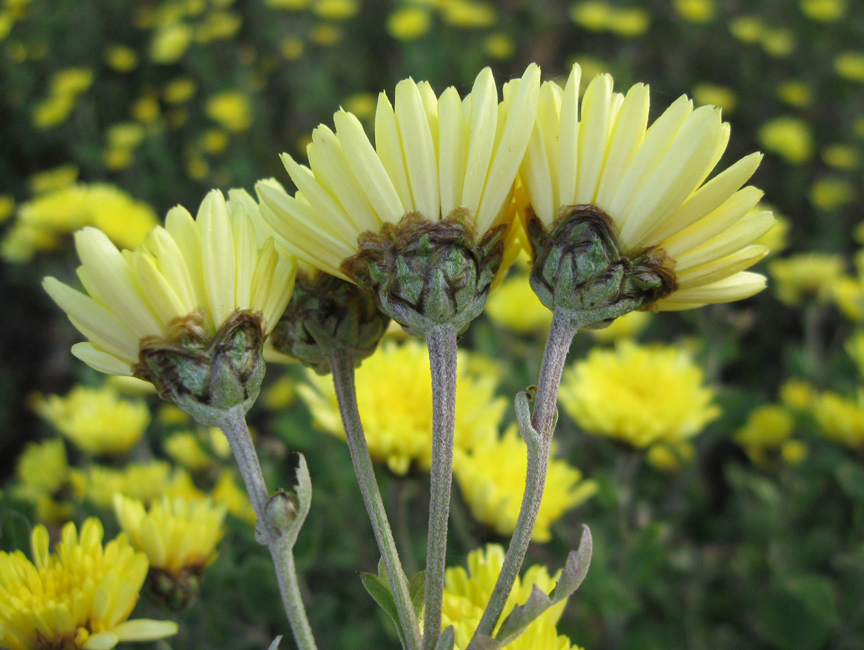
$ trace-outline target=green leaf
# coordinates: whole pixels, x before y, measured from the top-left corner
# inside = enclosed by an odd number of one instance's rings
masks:
[[[9,553],[19,550],[29,557],[31,556],[31,527],[28,518],[19,512],[10,510],[4,515],[0,529],[0,549]]]
[[[386,612],[393,622],[403,646],[405,646],[405,640],[403,631],[400,624],[398,613],[392,593],[387,582],[374,574],[365,572],[361,572],[360,577],[364,587],[367,591],[383,610]]]
[[[455,643],[455,634],[453,626],[448,626],[440,636],[434,650],[453,650]]]
[[[410,580],[409,587],[409,594],[415,613],[418,618],[422,615],[425,603],[425,595],[426,575],[425,570],[419,572]]]

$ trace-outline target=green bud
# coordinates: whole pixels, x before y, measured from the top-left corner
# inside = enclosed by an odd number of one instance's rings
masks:
[[[460,334],[483,310],[492,280],[502,261],[505,224],[492,229],[476,244],[470,212],[458,208],[442,221],[428,221],[416,212],[408,213],[395,225],[385,224],[380,233],[365,233],[359,241],[359,253],[343,262],[343,270],[362,287],[372,290],[377,297],[380,309],[399,323],[409,334],[419,335],[439,325],[452,324]]]
[[[380,340],[386,331],[390,318],[379,310],[372,293],[354,284],[333,276],[322,273],[312,279],[300,271],[297,276],[293,295],[285,312],[271,334],[270,341],[276,350],[296,358],[322,375],[330,371],[329,359],[335,350],[350,351],[357,365],[375,351]]]
[[[142,340],[139,353],[139,362],[134,371],[134,376],[152,382],[162,398],[175,404],[203,425],[218,425],[224,420],[221,412],[241,405],[247,412],[259,394],[265,368],[261,353],[264,339],[263,322],[260,314],[238,309],[213,337],[207,336],[200,311],[172,324],[166,339],[151,338]]]
[[[269,498],[265,506],[265,514],[268,524],[278,531],[286,530],[292,527],[298,516],[299,508],[297,496],[279,488],[274,495]]]
[[[675,276],[670,260],[660,248],[650,248],[630,257],[621,254],[615,227],[610,217],[597,207],[590,205],[573,205],[563,210],[561,215],[547,230],[533,212],[529,212],[527,230],[534,260],[530,280],[533,289],[543,304],[551,310],[567,313],[582,327],[596,329],[606,327],[616,318],[636,309],[645,308],[676,290]]]

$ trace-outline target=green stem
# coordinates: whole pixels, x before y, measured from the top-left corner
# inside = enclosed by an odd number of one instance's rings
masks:
[[[430,359],[433,394],[433,439],[427,555],[424,624],[424,650],[434,650],[441,632],[442,620],[442,611],[449,511],[451,493],[457,371],[457,331],[453,325],[446,324],[432,328],[425,333]]]
[[[526,485],[519,517],[498,579],[488,604],[475,633],[474,640],[480,635],[492,636],[522,565],[533,533],[542,500],[549,460],[550,450],[556,413],[557,394],[570,345],[578,329],[578,325],[571,317],[555,311],[541,366],[532,421],[533,432],[522,432],[528,448]]]
[[[257,517],[256,533],[260,541],[268,547],[275,566],[275,571],[283,602],[297,647],[301,650],[318,650],[308,619],[299,589],[293,554],[294,539],[269,525],[265,510],[269,497],[258,457],[251,439],[245,417],[245,411],[241,405],[223,412],[223,419],[219,425],[229,442]]]
[[[399,558],[398,552],[380,493],[368,449],[357,405],[354,377],[354,357],[344,352],[334,351],[330,357],[330,366],[337,398],[352,461],[363,499],[387,573],[407,645],[407,650],[419,650],[421,645],[418,621],[409,594],[408,582]]]

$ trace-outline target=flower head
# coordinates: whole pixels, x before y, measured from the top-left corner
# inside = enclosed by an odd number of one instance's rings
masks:
[[[625,339],[612,350],[592,349],[587,358],[565,372],[559,396],[562,407],[588,433],[616,438],[640,449],[659,442],[673,442],[694,436],[721,412],[712,402],[715,393],[704,385],[704,375],[685,350],[671,346],[657,345],[642,346]]]
[[[356,372],[356,390],[359,411],[365,426],[368,446],[373,459],[387,463],[390,470],[399,475],[406,474],[414,462],[427,471],[431,464],[432,440],[432,392],[429,360],[424,346],[417,341],[409,340],[402,344],[387,340]],[[471,359],[460,354],[456,387],[455,443],[457,448],[472,449],[495,436],[506,406],[506,400],[495,396],[496,381],[488,376],[479,376],[470,369]],[[332,434],[345,437],[332,380],[308,372],[307,378],[311,386],[299,386],[297,391],[310,407],[315,425]]]
[[[38,519],[46,523],[55,524],[67,521],[73,514],[73,504],[65,502],[64,497],[68,497],[70,473],[64,442],[58,438],[53,438],[44,442],[29,444],[18,459],[16,469],[17,484],[14,490],[16,496],[35,505]]]
[[[776,293],[779,300],[785,304],[793,307],[801,304],[806,298],[815,298],[821,302],[827,302],[830,298],[837,282],[844,274],[845,263],[841,255],[825,253],[805,253],[782,259],[774,260],[769,267],[769,272],[776,285]]]
[[[163,461],[152,461],[144,463],[129,463],[122,469],[115,469],[92,464],[85,472],[73,472],[71,480],[79,497],[88,499],[95,504],[106,508],[112,506],[114,495],[119,494],[149,503],[165,496],[183,496],[189,498],[202,498],[202,494],[194,485],[188,473],[180,469],[172,470],[170,463]]]
[[[454,474],[463,495],[473,515],[477,520],[490,525],[501,535],[513,534],[519,514],[526,479],[527,465],[526,447],[515,428],[511,428],[499,439],[495,439],[470,451],[456,450],[454,460]],[[582,480],[582,473],[565,461],[553,458],[550,462],[543,495],[532,539],[539,542],[545,542],[551,539],[550,526],[569,510],[585,501],[597,491],[596,482]]]
[[[167,637],[178,632],[174,622],[141,619],[128,621],[147,573],[148,565],[146,556],[133,550],[125,536],[121,535],[103,547],[103,529],[98,519],[92,518],[85,522],[79,534],[73,523],[64,526],[61,541],[50,555],[48,532],[44,526],[37,526],[32,533],[32,564],[20,550],[11,554],[0,551],[0,645],[11,650],[35,650],[49,648],[108,650],[121,641],[147,641]]]
[[[595,312],[604,321],[641,306],[664,310],[682,309],[746,298],[764,287],[764,277],[742,271],[765,255],[765,247],[750,245],[772,226],[771,213],[747,214],[762,195],[753,186],[740,189],[760,163],[761,155],[752,153],[705,183],[728,143],[729,127],[721,121],[719,110],[709,105],[697,108],[683,95],[648,127],[649,87],[638,83],[624,95],[613,92],[609,74],[598,75],[587,87],[580,107],[578,97],[580,69],[575,65],[564,88],[548,81],[541,87],[537,120],[521,171],[530,206],[527,215],[535,262],[533,284],[544,303],[578,311]],[[608,313],[602,311],[617,304],[621,307]]]
[[[781,456],[790,443],[800,444],[800,441],[790,440],[794,427],[794,419],[788,410],[782,406],[773,404],[767,404],[754,409],[748,416],[747,420],[743,427],[739,429],[735,436],[735,440],[743,446],[748,455],[755,464],[765,467],[771,466],[772,455],[779,453]]]
[[[818,397],[813,406],[813,413],[822,432],[826,437],[852,449],[861,449],[864,445],[864,390],[859,390],[857,399],[849,399],[835,393],[827,392]]]

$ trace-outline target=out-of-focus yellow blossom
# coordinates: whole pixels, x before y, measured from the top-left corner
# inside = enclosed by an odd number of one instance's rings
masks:
[[[229,136],[225,131],[218,129],[208,129],[203,135],[201,139],[201,148],[206,152],[210,154],[218,154],[223,152],[227,147],[230,140]]]
[[[792,439],[783,443],[780,448],[780,455],[784,462],[790,465],[796,465],[801,463],[806,457],[808,453],[808,447],[803,441]]]
[[[190,100],[194,95],[197,89],[197,84],[195,80],[189,77],[178,77],[165,84],[162,90],[162,96],[165,102],[172,104],[181,104]]]
[[[856,118],[853,124],[853,128],[855,135],[860,138],[864,138],[864,116]]]
[[[487,36],[484,40],[484,50],[488,56],[495,59],[502,60],[510,59],[514,54],[516,50],[516,44],[512,38],[506,34],[500,32],[496,32]]]
[[[444,21],[454,27],[466,29],[482,29],[493,25],[497,20],[497,15],[494,6],[490,3],[472,0],[445,0],[440,7]]]
[[[327,23],[319,23],[313,27],[309,32],[309,38],[311,42],[323,47],[330,47],[336,44],[342,39],[343,33],[340,27]]]
[[[650,13],[643,9],[634,6],[632,7],[625,7],[615,8],[609,26],[609,30],[624,38],[634,38],[640,36],[646,32],[650,26]]]
[[[644,448],[659,442],[674,442],[694,436],[720,414],[720,409],[712,403],[715,391],[704,385],[704,373],[686,351],[678,347],[663,345],[642,346],[627,340],[619,342],[613,350],[593,348],[585,359],[566,370],[559,394],[559,401],[564,410],[585,430],[592,434],[616,438],[635,447]]]
[[[858,82],[864,82],[864,52],[860,51],[848,51],[838,55],[834,61],[834,68],[836,73],[840,76],[848,80]]]
[[[165,403],[160,405],[157,416],[157,420],[160,424],[169,426],[176,425],[186,425],[190,423],[191,419],[189,415],[174,405],[169,403]]]
[[[791,116],[781,116],[768,121],[760,127],[757,136],[759,141],[764,148],[779,155],[791,164],[798,165],[805,163],[812,157],[814,148],[812,132],[809,124],[803,119]]]
[[[785,381],[781,386],[779,390],[780,401],[787,407],[799,411],[806,411],[810,409],[814,403],[817,395],[816,392],[811,385],[803,380],[793,378]]]
[[[812,105],[813,99],[813,94],[810,85],[803,81],[797,80],[789,80],[779,83],[776,91],[778,97],[785,103],[797,108],[806,108]]]
[[[783,406],[772,404],[766,404],[758,407],[751,411],[745,423],[735,434],[735,439],[745,450],[753,462],[761,466],[768,465],[770,461],[770,453],[779,451],[792,434],[794,427],[794,421],[791,414]]]
[[[658,443],[650,446],[646,454],[646,459],[650,465],[657,470],[665,473],[672,474],[679,472],[684,465],[692,461],[695,456],[695,450],[692,444],[688,441],[679,441],[672,443]]]
[[[295,380],[287,375],[283,375],[264,389],[261,395],[260,401],[267,409],[276,411],[283,410],[292,404],[295,398],[296,394]]]
[[[352,18],[360,10],[360,2],[357,0],[314,0],[311,11],[324,20],[337,21],[343,21]]]
[[[15,19],[11,12],[7,11],[0,11],[0,42],[6,39],[15,23]]]
[[[140,619],[128,621],[148,571],[147,556],[133,550],[124,534],[102,547],[104,530],[98,519],[90,518],[84,524],[79,534],[73,522],[63,526],[61,540],[56,546],[53,554],[49,554],[49,533],[43,525],[34,528],[31,539],[32,563],[22,551],[0,554],[0,646],[13,650],[34,650],[48,648],[63,648],[67,650],[109,650],[122,641],[149,641],[177,634],[177,626],[175,622]]]
[[[114,70],[122,73],[134,70],[139,65],[139,57],[135,50],[123,45],[114,44],[107,47],[105,53],[105,60],[107,65]]]
[[[855,363],[858,369],[860,375],[864,378],[864,329],[858,331],[846,342],[846,351]]]
[[[800,0],[800,9],[804,15],[813,20],[821,22],[836,22],[845,16],[847,8],[845,0]]]
[[[52,95],[35,106],[33,112],[32,118],[34,126],[40,129],[47,129],[56,126],[65,122],[73,110],[75,103],[75,97],[68,95]]]
[[[608,327],[602,329],[586,330],[595,340],[601,343],[612,343],[624,339],[632,339],[637,337],[645,328],[652,317],[653,312],[647,311],[633,311],[615,319]]]
[[[195,487],[190,476],[185,470],[174,468],[166,461],[151,461],[140,463],[130,463],[120,470],[93,464],[84,470],[73,470],[69,476],[77,498],[89,501],[100,507],[110,508],[116,493],[149,503],[164,496],[182,496],[189,499],[203,498],[203,493]]]
[[[779,300],[790,307],[800,305],[805,299],[814,298],[823,302],[829,300],[834,283],[843,275],[845,263],[840,255],[826,253],[804,253],[780,260],[774,260],[769,266],[769,272],[774,281],[774,291]]]
[[[571,20],[576,24],[591,31],[602,31],[606,29],[611,17],[611,7],[605,2],[601,0],[584,0],[571,6],[569,13]]]
[[[774,57],[781,58],[789,55],[794,52],[797,46],[797,42],[794,34],[791,30],[783,28],[766,28],[763,31],[760,41],[761,46],[766,53]]]
[[[251,105],[247,94],[237,91],[226,91],[213,96],[207,100],[205,109],[208,116],[229,131],[236,132],[246,131],[252,124],[253,119]]]
[[[296,11],[300,11],[308,7],[310,0],[264,0],[265,4],[274,9]]]
[[[207,43],[218,40],[224,40],[233,38],[241,28],[242,24],[242,16],[236,12],[230,11],[212,11],[207,15],[206,19],[197,25],[194,32],[194,37],[197,42],[203,43]]]
[[[491,526],[501,535],[511,535],[515,529],[521,506],[527,471],[527,449],[514,424],[500,439],[495,439],[471,451],[455,450],[453,470],[463,496],[475,519]],[[596,493],[597,486],[594,481],[582,480],[582,472],[561,459],[553,458],[550,462],[542,501],[532,539],[538,542],[548,542],[551,538],[550,526],[568,511],[582,503]]]
[[[299,58],[304,53],[304,45],[302,39],[295,37],[285,37],[280,43],[280,52],[288,61],[293,61]]]
[[[204,428],[195,432],[189,431],[178,432],[171,435],[164,441],[163,446],[167,455],[173,460],[191,472],[198,472],[211,468],[217,459],[226,460],[231,453],[229,441],[218,427]]]
[[[146,136],[146,132],[144,128],[141,124],[134,122],[123,122],[114,124],[107,129],[107,139],[110,147],[132,149],[138,146]]]
[[[186,573],[200,574],[216,557],[216,546],[225,533],[223,523],[227,511],[225,506],[206,499],[187,501],[181,497],[165,498],[153,502],[148,508],[140,501],[116,494],[113,501],[114,509],[121,528],[128,537],[133,548],[146,554],[152,569],[162,570],[175,579]]]
[[[540,302],[530,285],[528,275],[520,272],[512,274],[507,278],[490,294],[486,304],[485,311],[495,324],[523,334],[548,332],[552,321],[552,312]]]
[[[386,463],[394,474],[405,475],[415,461],[425,471],[431,466],[432,394],[429,360],[425,346],[412,338],[401,345],[388,340],[356,370],[356,388],[358,407],[365,429],[370,453],[373,459]],[[460,353],[456,394],[455,445],[468,451],[494,439],[507,404],[506,400],[495,396],[496,379],[488,375],[476,376],[469,369],[470,355]],[[301,385],[297,387],[298,394],[305,400],[312,413],[314,424],[328,433],[344,438],[344,431],[331,378],[307,371],[307,379],[311,386]]]
[[[148,233],[159,223],[155,213],[150,206],[143,202],[135,200],[125,192],[116,187],[105,184],[94,184],[87,187],[86,200],[86,218],[83,224],[94,226],[103,232],[111,241],[124,248],[133,248],[140,245]]]
[[[569,14],[574,23],[586,29],[593,31],[611,31],[623,37],[635,37],[644,33],[650,25],[650,15],[647,11],[635,7],[621,8],[615,7],[601,0],[586,0],[572,5]]]
[[[94,76],[92,69],[83,67],[75,67],[62,70],[54,74],[51,79],[50,86],[50,92],[55,95],[77,95],[89,89],[93,82]]]
[[[819,209],[828,211],[835,210],[848,204],[854,200],[855,196],[855,189],[850,181],[846,179],[834,176],[826,176],[815,181],[810,188],[809,197],[812,204]]]
[[[859,166],[860,162],[860,157],[857,149],[849,145],[840,143],[836,143],[824,147],[821,152],[821,157],[826,164],[836,169],[843,170],[850,170]]]
[[[673,6],[679,15],[686,20],[694,23],[701,24],[707,23],[713,20],[716,14],[716,6],[714,0],[674,0]]]
[[[708,83],[702,83],[693,88],[693,97],[697,104],[702,105],[713,105],[718,107],[727,113],[734,111],[738,103],[738,99],[736,93],[730,88]]]
[[[28,445],[17,461],[16,476],[18,482],[13,492],[15,496],[35,505],[38,520],[55,526],[69,520],[74,512],[74,504],[65,502],[72,494],[62,494],[68,486],[70,474],[64,442],[59,438],[54,438],[41,443],[32,443]]]
[[[157,96],[149,91],[134,101],[130,109],[131,115],[137,120],[146,124],[153,124],[159,117],[161,112],[159,102]]]
[[[192,154],[186,161],[186,172],[189,177],[194,180],[202,180],[208,176],[210,172],[210,167],[207,161],[199,154]]]
[[[732,35],[741,42],[748,43],[757,43],[763,36],[765,29],[762,21],[759,17],[754,15],[742,14],[732,19],[729,24],[729,29]]]
[[[347,98],[343,104],[343,108],[357,117],[362,120],[371,120],[374,118],[377,105],[377,97],[370,93],[357,93]]]
[[[237,486],[237,480],[233,470],[227,470],[220,473],[219,479],[210,494],[211,498],[218,503],[225,504],[229,513],[241,520],[254,525],[257,519],[255,511],[246,492]]]
[[[78,385],[64,397],[57,395],[40,398],[36,406],[36,412],[78,447],[88,453],[96,455],[110,455],[114,456],[126,454],[139,440],[150,421],[150,413],[145,401],[122,399],[116,391],[108,387],[96,388]]]
[[[442,629],[454,626],[457,650],[465,650],[478,624],[493,590],[502,567],[505,555],[503,547],[491,544],[484,548],[475,550],[468,555],[467,568],[458,567],[446,569],[443,602]],[[558,636],[555,628],[566,604],[566,599],[550,608],[529,625],[520,637],[506,646],[507,650],[578,650],[565,636]],[[558,574],[550,577],[545,566],[532,565],[521,578],[517,577],[502,613],[501,620],[505,619],[516,606],[524,604],[528,599],[535,586],[545,593],[550,593],[557,582]]]
[[[192,28],[184,22],[177,22],[159,27],[153,36],[149,49],[149,57],[154,63],[167,65],[175,63],[181,59],[189,48],[194,34]]]
[[[778,213],[774,206],[760,202],[754,209],[754,213],[759,211],[768,210],[773,212],[775,219],[774,226],[761,237],[753,243],[764,246],[768,249],[768,255],[773,256],[785,250],[788,244],[788,235],[791,228],[790,222],[788,218]]]
[[[2,194],[0,197],[0,223],[2,223],[9,219],[14,213],[16,204],[13,196],[6,194]]]
[[[855,321],[860,321],[864,320],[864,288],[860,279],[845,275],[842,275],[834,284],[831,288],[831,296],[834,302],[845,316]]]
[[[813,413],[823,435],[832,440],[853,449],[860,449],[864,444],[864,389],[860,389],[856,399],[849,399],[837,394],[829,392],[823,394],[818,397],[813,407]]]
[[[79,170],[74,164],[66,164],[52,169],[39,172],[32,175],[28,178],[28,187],[33,194],[41,194],[58,190],[68,187],[77,181]]]

